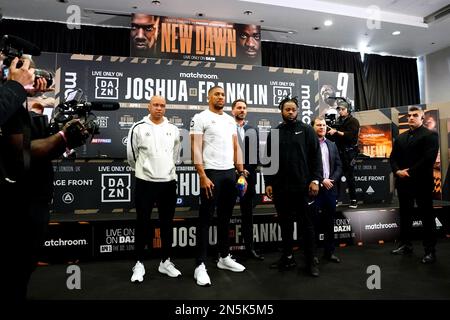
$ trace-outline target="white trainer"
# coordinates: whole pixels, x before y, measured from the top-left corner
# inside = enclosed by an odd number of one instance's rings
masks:
[[[158,270],[160,273],[168,275],[170,277],[177,277],[181,275],[181,273],[170,260],[170,257],[163,262],[162,260],[159,265]]]
[[[231,258],[231,257],[230,253],[227,257],[223,258],[221,257],[218,262],[217,265],[218,268],[221,269],[229,270],[235,272],[243,272],[245,269],[245,267]]]
[[[211,281],[206,269],[206,268],[203,262],[195,269],[194,274],[194,278],[196,281],[197,285],[202,286],[209,286],[211,285]]]
[[[131,282],[143,282],[143,278],[145,274],[145,268],[143,264],[139,261],[137,261],[137,262],[133,268],[132,267],[133,274],[131,278]]]

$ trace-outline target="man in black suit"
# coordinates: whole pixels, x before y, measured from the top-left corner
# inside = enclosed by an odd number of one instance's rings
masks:
[[[264,256],[256,252],[254,248],[253,237],[253,199],[256,194],[255,188],[256,180],[256,172],[258,164],[259,154],[259,142],[257,130],[248,124],[246,120],[247,112],[247,105],[245,100],[241,99],[237,99],[232,104],[232,113],[236,121],[238,141],[244,156],[244,170],[248,184],[246,193],[240,198],[240,206],[242,217],[242,230],[246,251],[247,257],[259,260],[263,260]]]
[[[327,127],[325,119],[322,117],[314,118],[313,127],[318,137],[321,151],[322,158],[323,176],[320,182],[320,186],[319,193],[313,204],[314,208],[321,213],[319,221],[324,227],[324,258],[335,263],[339,263],[340,259],[334,254],[335,249],[334,242],[334,219],[336,211],[336,200],[338,195],[336,185],[342,174],[342,164],[340,159],[338,150],[335,143],[325,138]]]
[[[424,119],[424,113],[422,109],[413,105],[408,111],[408,121],[409,129],[398,136],[394,143],[390,158],[391,167],[395,177],[395,184],[398,193],[400,216],[400,243],[399,247],[391,252],[392,254],[401,255],[412,252],[411,238],[412,220],[412,214],[415,200],[423,225],[423,245],[425,250],[425,254],[422,259],[422,263],[427,264],[435,262],[436,228],[432,197],[434,186],[433,168],[439,149],[439,143],[437,133],[428,129],[423,125]]]

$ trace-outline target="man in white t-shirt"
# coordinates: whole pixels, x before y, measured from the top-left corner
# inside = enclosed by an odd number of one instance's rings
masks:
[[[150,226],[152,209],[156,203],[159,213],[161,241],[161,261],[157,271],[170,277],[179,277],[181,273],[171,261],[172,245],[173,240],[172,225],[175,210],[177,194],[177,188],[175,164],[178,158],[180,150],[180,136],[178,128],[172,124],[164,117],[166,105],[166,99],[160,96],[153,96],[148,106],[149,114],[140,121],[134,123],[129,132],[127,147],[127,155],[128,161],[136,176],[135,199],[137,218],[135,236],[135,254],[137,262],[133,268],[131,282],[142,282],[145,272],[143,261],[145,256],[145,246],[151,238]]]
[[[197,240],[198,252],[194,274],[194,278],[199,286],[207,286],[211,283],[205,264],[207,257],[207,249],[209,241],[209,224],[211,216],[217,206],[217,231],[217,244],[220,257],[217,264],[217,268],[239,272],[245,271],[245,267],[234,260],[229,253],[229,224],[236,198],[236,177],[235,168],[245,179],[242,155],[237,141],[236,126],[234,119],[223,112],[225,101],[224,89],[218,85],[208,90],[208,100],[209,108],[193,117],[190,127],[192,158],[200,179],[201,192],[200,197],[199,220],[197,231]]]

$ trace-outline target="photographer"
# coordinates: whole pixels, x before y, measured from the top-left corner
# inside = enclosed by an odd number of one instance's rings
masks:
[[[2,93],[2,101],[11,101],[11,104],[5,104],[5,109],[11,114],[6,121],[2,121],[0,141],[0,192],[2,199],[0,206],[3,226],[2,241],[5,245],[3,260],[7,262],[1,266],[2,284],[5,292],[9,294],[7,300],[17,303],[25,301],[28,282],[31,274],[35,268],[38,250],[41,244],[49,217],[49,204],[53,190],[53,172],[51,164],[51,160],[62,154],[66,148],[72,148],[82,145],[87,137],[85,129],[79,120],[75,119],[70,121],[58,132],[49,136],[41,116],[35,115],[31,116],[25,107],[13,105],[21,101],[10,91],[6,88]],[[37,92],[48,91],[47,82],[44,78],[38,78],[30,92]],[[32,72],[32,61],[22,56],[23,64],[20,69]],[[18,61],[14,59],[9,71],[10,76],[14,74],[16,65]],[[8,262],[10,264],[8,270],[3,270]]]
[[[354,176],[354,171],[355,159],[358,154],[358,139],[360,127],[359,121],[351,115],[351,111],[349,109],[349,104],[346,100],[342,99],[338,103],[337,108],[339,115],[335,128],[329,128],[327,135],[330,139],[335,142],[338,148],[343,167],[343,174],[346,178],[347,184],[349,191],[350,203],[349,208],[357,208],[356,192]],[[340,182],[338,185],[340,191]]]
[[[15,68],[19,60],[17,56],[12,62],[9,70],[8,79],[0,88],[0,127],[15,113],[20,109],[25,101],[27,93],[24,87],[33,84],[34,78],[34,69],[29,67],[30,62],[28,60],[19,68]]]

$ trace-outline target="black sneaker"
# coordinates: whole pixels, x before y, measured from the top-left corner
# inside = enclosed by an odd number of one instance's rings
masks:
[[[413,248],[411,245],[405,244],[401,244],[399,247],[391,251],[391,254],[398,255],[402,255],[409,254],[413,252]]]
[[[287,270],[296,267],[296,262],[292,255],[290,258],[289,258],[283,255],[279,260],[271,264],[270,267],[272,269]]]
[[[357,202],[357,200],[351,200],[349,207],[349,208],[353,208],[356,209],[358,207]]]
[[[433,252],[429,253],[428,253],[423,256],[422,261],[423,264],[431,264],[436,262],[436,257],[435,253],[431,253]]]

